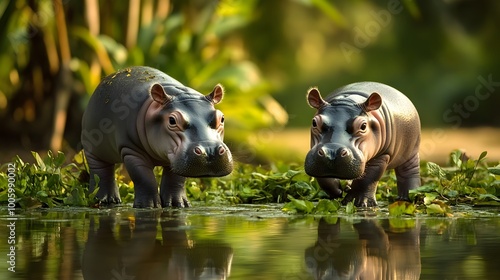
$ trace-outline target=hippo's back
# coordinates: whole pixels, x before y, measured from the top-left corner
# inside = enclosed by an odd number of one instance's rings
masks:
[[[399,111],[412,114],[417,112],[413,104],[408,97],[396,89],[388,85],[376,82],[358,82],[356,83],[349,84],[339,88],[333,92],[325,99],[327,102],[331,102],[343,95],[347,95],[356,100],[361,100],[358,102],[364,102],[368,96],[374,92],[379,93],[383,99],[384,105],[388,107],[393,112],[399,112]],[[358,94],[359,98],[354,97]]]
[[[90,99],[82,119],[82,144],[84,149],[90,153],[99,154],[102,159],[112,162],[118,162],[120,159],[120,150],[123,143],[131,146],[140,144],[140,140],[137,133],[137,122],[141,108],[148,100],[152,100],[149,96],[149,90],[153,83],[159,83],[163,85],[184,86],[180,83],[163,72],[153,68],[142,66],[126,68],[104,78],[97,87]]]
[[[137,66],[123,69],[113,74],[109,75],[102,80],[94,92],[89,101],[88,107],[90,112],[100,114],[111,116],[116,115],[124,117],[119,113],[125,111],[124,106],[133,109],[141,105],[149,96],[149,88],[153,83],[182,85],[177,81],[159,70],[153,68],[142,66]]]

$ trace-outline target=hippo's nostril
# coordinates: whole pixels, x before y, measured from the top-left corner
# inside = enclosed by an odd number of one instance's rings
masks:
[[[221,155],[223,155],[226,151],[227,150],[223,147],[225,146],[219,146],[218,154]]]
[[[339,153],[341,157],[345,157],[348,156],[349,153],[347,149],[346,148],[342,148],[340,151],[340,153]]]
[[[197,145],[194,149],[194,153],[199,156],[204,154],[204,149],[202,147],[198,146]]]

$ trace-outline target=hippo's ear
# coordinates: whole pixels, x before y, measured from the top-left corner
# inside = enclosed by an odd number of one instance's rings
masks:
[[[172,100],[172,96],[168,95],[165,91],[162,85],[156,83],[152,85],[150,89],[150,94],[153,100],[161,104],[165,104]]]
[[[328,101],[327,103],[322,97],[318,89],[316,88],[312,88],[308,91],[307,96],[307,100],[309,105],[313,108],[318,109],[322,107],[323,106],[328,105]]]
[[[382,98],[377,92],[373,92],[368,98],[362,105],[363,110],[366,112],[377,110],[382,104]]]
[[[214,88],[212,92],[206,96],[207,99],[215,104],[218,104],[223,99],[224,91],[224,90],[222,86],[223,85],[217,84]]]

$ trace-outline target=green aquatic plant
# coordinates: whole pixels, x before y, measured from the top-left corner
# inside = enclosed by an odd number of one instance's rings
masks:
[[[476,205],[481,205],[498,206],[500,201],[497,196],[499,193],[500,182],[495,174],[489,169],[485,160],[487,153],[483,151],[477,160],[471,159],[465,154],[458,150],[456,150],[451,153],[448,167],[442,167],[434,163],[429,162],[422,175],[424,183],[421,187],[414,191],[417,201],[421,201],[425,205],[431,206],[437,208],[432,202],[433,200],[445,202],[445,205],[456,205],[462,203]],[[446,212],[445,208],[441,210]]]
[[[212,205],[243,204],[284,203],[283,210],[289,213],[316,214],[332,214],[341,210],[348,214],[354,213],[358,210],[351,202],[344,207],[340,204],[340,199],[330,200],[318,185],[315,179],[307,175],[301,166],[292,164],[278,163],[268,167],[237,163],[233,173],[222,178],[189,178],[186,183],[186,192],[190,200]],[[414,215],[418,213],[433,215],[448,216],[452,215],[452,206],[459,204],[496,206],[500,205],[498,196],[500,185],[500,165],[489,167],[485,161],[486,151],[476,160],[468,158],[461,151],[453,151],[450,155],[450,163],[443,167],[430,162],[421,165],[422,186],[409,192],[413,203],[394,203],[397,195],[396,179],[393,171],[388,171],[380,181],[377,192],[377,200],[389,203],[389,216]],[[25,162],[17,155],[11,162],[0,167],[0,204],[7,205],[9,191],[8,186],[9,178],[14,177],[16,204],[21,208],[72,206],[95,206],[95,193],[88,194],[88,174],[83,155],[79,153],[68,163],[65,155],[60,152],[56,154],[50,152],[43,158],[37,153],[33,151],[33,162]],[[132,205],[134,198],[134,186],[121,165],[117,165],[115,172],[117,185],[124,205]],[[162,168],[154,168],[158,181],[161,177]]]
[[[14,180],[16,202],[23,208],[41,207],[42,206],[52,207],[64,205],[81,206],[87,206],[89,198],[92,198],[92,194],[87,194],[87,187],[81,180],[81,167],[75,162],[66,164],[66,156],[61,152],[54,154],[50,150],[44,160],[37,152],[32,152],[34,163],[25,162],[17,155],[12,162],[2,166],[0,170],[0,202],[6,202],[8,196],[7,181],[9,174],[5,171],[9,166],[11,175]]]

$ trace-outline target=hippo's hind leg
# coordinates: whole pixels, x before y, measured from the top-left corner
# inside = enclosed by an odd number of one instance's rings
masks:
[[[351,189],[347,193],[347,194],[344,198],[343,203],[346,204],[347,202],[354,201],[355,206],[360,207],[370,207],[377,206],[377,202],[375,197],[377,186],[379,180],[382,176],[387,168],[390,157],[389,155],[382,155],[372,159],[366,163],[365,172],[361,178],[355,179],[351,185]]]
[[[417,153],[411,158],[403,164],[395,168],[395,171],[397,180],[398,196],[397,200],[402,200],[409,201],[409,190],[417,188],[421,185],[420,174],[420,165],[419,154]]]
[[[135,195],[133,208],[156,208],[161,207],[158,192],[158,185],[153,171],[154,165],[135,153],[128,153],[123,156],[123,161],[128,173],[134,184],[134,189]]]
[[[190,205],[188,199],[187,199],[184,185],[186,178],[173,173],[169,166],[164,166],[163,171],[160,188],[160,192],[161,202],[163,207],[189,207]]]
[[[99,189],[96,196],[100,204],[117,204],[121,203],[121,201],[117,186],[115,181],[114,172],[114,164],[105,162],[97,158],[90,153],[85,152],[85,156],[88,164],[90,173],[89,188],[90,193],[94,192],[96,186],[95,175],[97,175],[99,180],[97,185]]]

